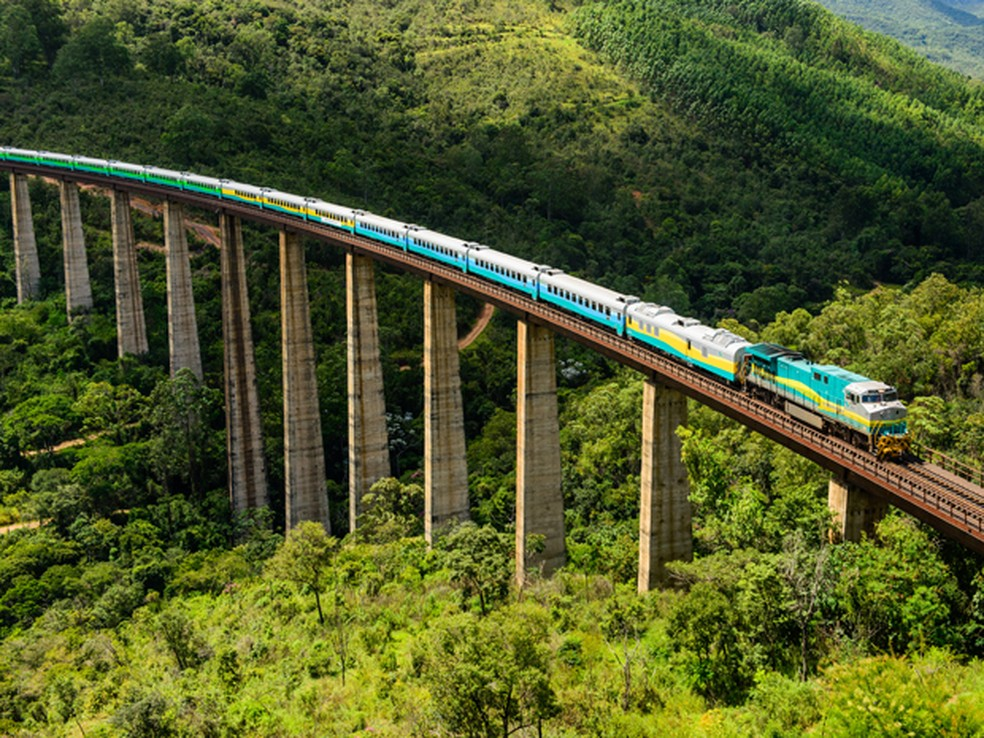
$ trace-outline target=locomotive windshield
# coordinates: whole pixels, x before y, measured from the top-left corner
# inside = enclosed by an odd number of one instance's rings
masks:
[[[892,388],[887,388],[882,390],[865,392],[862,397],[862,402],[865,403],[892,402],[897,401],[898,398],[896,390]]]

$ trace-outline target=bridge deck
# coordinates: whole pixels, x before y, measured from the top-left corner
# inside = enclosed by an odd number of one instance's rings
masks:
[[[919,461],[906,464],[880,461],[872,455],[796,421],[773,407],[654,351],[555,308],[482,279],[413,254],[319,224],[201,194],[95,174],[66,171],[49,167],[0,162],[0,169],[126,190],[162,199],[179,200],[213,212],[223,211],[249,220],[294,230],[455,288],[508,311],[525,320],[540,323],[701,402],[821,465],[852,485],[883,498],[972,549],[984,553],[984,489],[933,464]]]

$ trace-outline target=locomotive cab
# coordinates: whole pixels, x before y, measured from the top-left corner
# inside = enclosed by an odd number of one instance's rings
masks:
[[[896,458],[903,456],[909,450],[906,432],[906,407],[899,401],[896,389],[882,382],[870,381],[850,383],[844,390],[844,405],[847,413],[856,415],[861,422],[870,428],[869,436],[875,451],[881,456]]]
[[[852,411],[857,413],[872,424],[873,428],[877,425],[881,427],[897,425],[901,424],[904,432],[906,409],[898,399],[897,391],[892,387],[883,383],[874,381],[852,383],[845,388],[845,407]]]

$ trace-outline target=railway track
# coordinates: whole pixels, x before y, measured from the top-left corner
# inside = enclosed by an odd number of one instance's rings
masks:
[[[126,190],[160,199],[171,198],[211,212],[225,212],[249,220],[306,234],[351,252],[361,254],[428,279],[447,284],[527,320],[543,324],[619,362],[726,415],[823,466],[845,482],[876,495],[901,508],[972,549],[984,554],[984,474],[978,483],[971,482],[931,462],[918,460],[902,463],[884,461],[837,438],[823,434],[763,402],[642,345],[616,335],[542,302],[425,258],[320,224],[234,202],[218,201],[211,196],[136,182],[125,182]],[[27,174],[47,176],[111,188],[121,186],[119,180],[108,176],[75,172],[69,173],[48,167],[7,163],[6,169]]]

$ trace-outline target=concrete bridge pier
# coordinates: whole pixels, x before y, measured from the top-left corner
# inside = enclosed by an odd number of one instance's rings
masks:
[[[557,399],[554,336],[549,328],[521,320],[518,325],[517,440],[516,555],[516,573],[518,586],[523,588],[527,577],[527,567],[540,567],[547,576],[566,563],[564,510],[561,486],[561,464]],[[527,551],[527,538],[530,534],[544,536],[544,550],[535,554]]]
[[[828,487],[828,504],[834,516],[831,537],[834,542],[841,541],[859,542],[864,535],[870,537],[874,535],[876,525],[887,513],[888,503],[882,499],[851,485],[835,476],[831,478]]]
[[[113,189],[111,199],[112,241],[113,245],[118,347],[118,354],[121,358],[126,354],[145,354],[148,350],[148,345],[131,214],[129,193]]]
[[[59,182],[61,209],[61,218],[63,238],[63,255],[65,278],[66,304],[69,321],[73,317],[92,309],[93,303],[80,208],[78,185],[63,180]]]
[[[167,200],[164,204],[164,227],[166,258],[166,271],[170,373],[172,377],[181,369],[189,369],[200,381],[203,376],[192,283],[189,252],[184,220],[184,209],[182,204]]]
[[[222,212],[220,216],[221,252],[222,311],[227,438],[228,483],[232,511],[239,512],[268,504],[268,489],[261,431],[254,350],[250,321],[250,313],[246,279],[246,268],[240,219]]]
[[[682,443],[676,433],[677,427],[687,422],[687,397],[647,378],[644,383],[643,403],[641,488],[638,587],[640,594],[668,583],[665,563],[676,560],[690,560],[692,556],[692,515],[687,471],[681,457]]]
[[[40,297],[40,271],[27,176],[11,173],[10,184],[13,224],[18,305]]]
[[[454,289],[429,281],[424,281],[424,416],[425,538],[431,545],[434,531],[451,520],[466,520],[469,516],[468,486],[462,399],[460,381]]]
[[[286,525],[288,531],[302,521],[314,521],[322,523],[326,531],[331,531],[326,486],[325,463],[316,375],[316,366],[303,243],[297,233],[281,230],[280,235],[280,260],[282,339]]]
[[[390,475],[390,466],[382,368],[380,354],[377,309],[374,281],[374,264],[370,258],[349,253],[346,258],[347,368],[349,463],[349,517],[350,531],[356,529],[362,499],[374,482]]]

